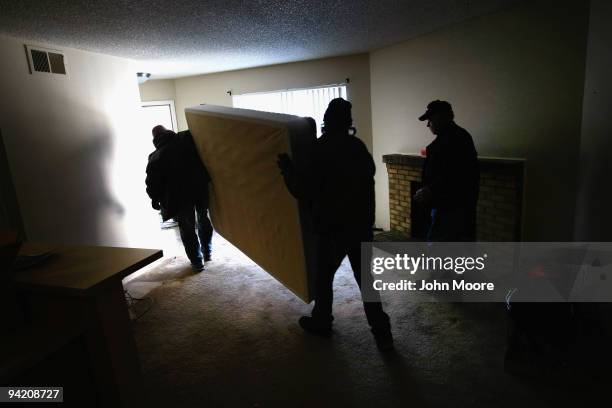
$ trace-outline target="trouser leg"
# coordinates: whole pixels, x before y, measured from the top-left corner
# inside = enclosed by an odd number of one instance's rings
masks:
[[[435,242],[470,242],[476,240],[476,206],[471,207],[462,207],[450,209],[445,208],[432,210],[431,221],[431,225],[428,234],[428,241]]]
[[[212,248],[212,242],[213,228],[210,220],[208,216],[208,205],[204,202],[196,203],[197,225],[198,233],[200,242],[201,250],[205,258],[211,257],[210,256]]]
[[[179,212],[176,217],[178,223],[181,239],[187,256],[193,265],[201,265],[202,261],[202,254],[200,250],[200,244],[195,231],[195,212],[194,205],[189,205],[183,207]]]
[[[364,309],[369,325],[374,329],[387,329],[390,327],[389,316],[383,310],[379,294],[373,287],[373,278],[370,271],[364,271],[362,275],[361,260],[361,242],[353,242],[348,245],[347,251],[352,270],[356,281],[360,289],[362,297]]]
[[[330,321],[333,319],[332,314],[333,292],[333,282],[335,273],[340,265],[345,254],[339,252],[337,245],[333,240],[327,237],[319,237],[318,244],[318,249],[317,272],[315,288],[315,304],[312,312],[312,316],[323,321]]]

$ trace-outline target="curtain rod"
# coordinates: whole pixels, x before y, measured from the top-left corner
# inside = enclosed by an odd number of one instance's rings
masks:
[[[335,87],[342,86],[347,86],[350,82],[350,78],[345,78],[345,82],[332,84],[321,85],[309,87],[291,88],[272,90],[266,91],[248,92],[236,95],[250,95],[270,93],[286,92],[303,90],[307,90],[325,88]],[[233,96],[235,91],[231,90],[226,91],[227,95]]]

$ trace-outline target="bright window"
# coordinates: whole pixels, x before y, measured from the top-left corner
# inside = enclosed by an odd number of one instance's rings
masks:
[[[335,85],[330,86],[302,89],[268,92],[245,94],[232,96],[234,107],[248,109],[270,112],[289,114],[305,117],[311,117],[316,121],[318,137],[321,133],[321,126],[324,114],[330,101],[335,98],[340,97],[347,99],[346,85]]]
[[[143,121],[146,129],[150,132],[153,127],[159,125],[163,125],[167,130],[177,131],[177,124],[174,101],[172,100],[167,100],[163,101],[156,101],[142,102]]]

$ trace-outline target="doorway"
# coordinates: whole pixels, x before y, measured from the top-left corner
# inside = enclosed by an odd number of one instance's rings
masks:
[[[143,122],[146,127],[145,128],[151,129],[157,125],[161,125],[170,130],[177,132],[178,130],[174,100],[161,100],[159,101],[152,101],[142,102],[143,114]]]

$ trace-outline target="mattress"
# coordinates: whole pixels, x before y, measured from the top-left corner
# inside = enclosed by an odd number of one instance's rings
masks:
[[[209,213],[215,230],[296,295],[307,303],[313,298],[315,258],[315,244],[306,203],[298,201],[288,192],[276,163],[278,153],[289,153],[299,171],[308,171],[310,153],[316,138],[316,130],[310,119],[295,116],[208,105],[203,105],[185,109],[187,122],[200,156],[211,176]]]

